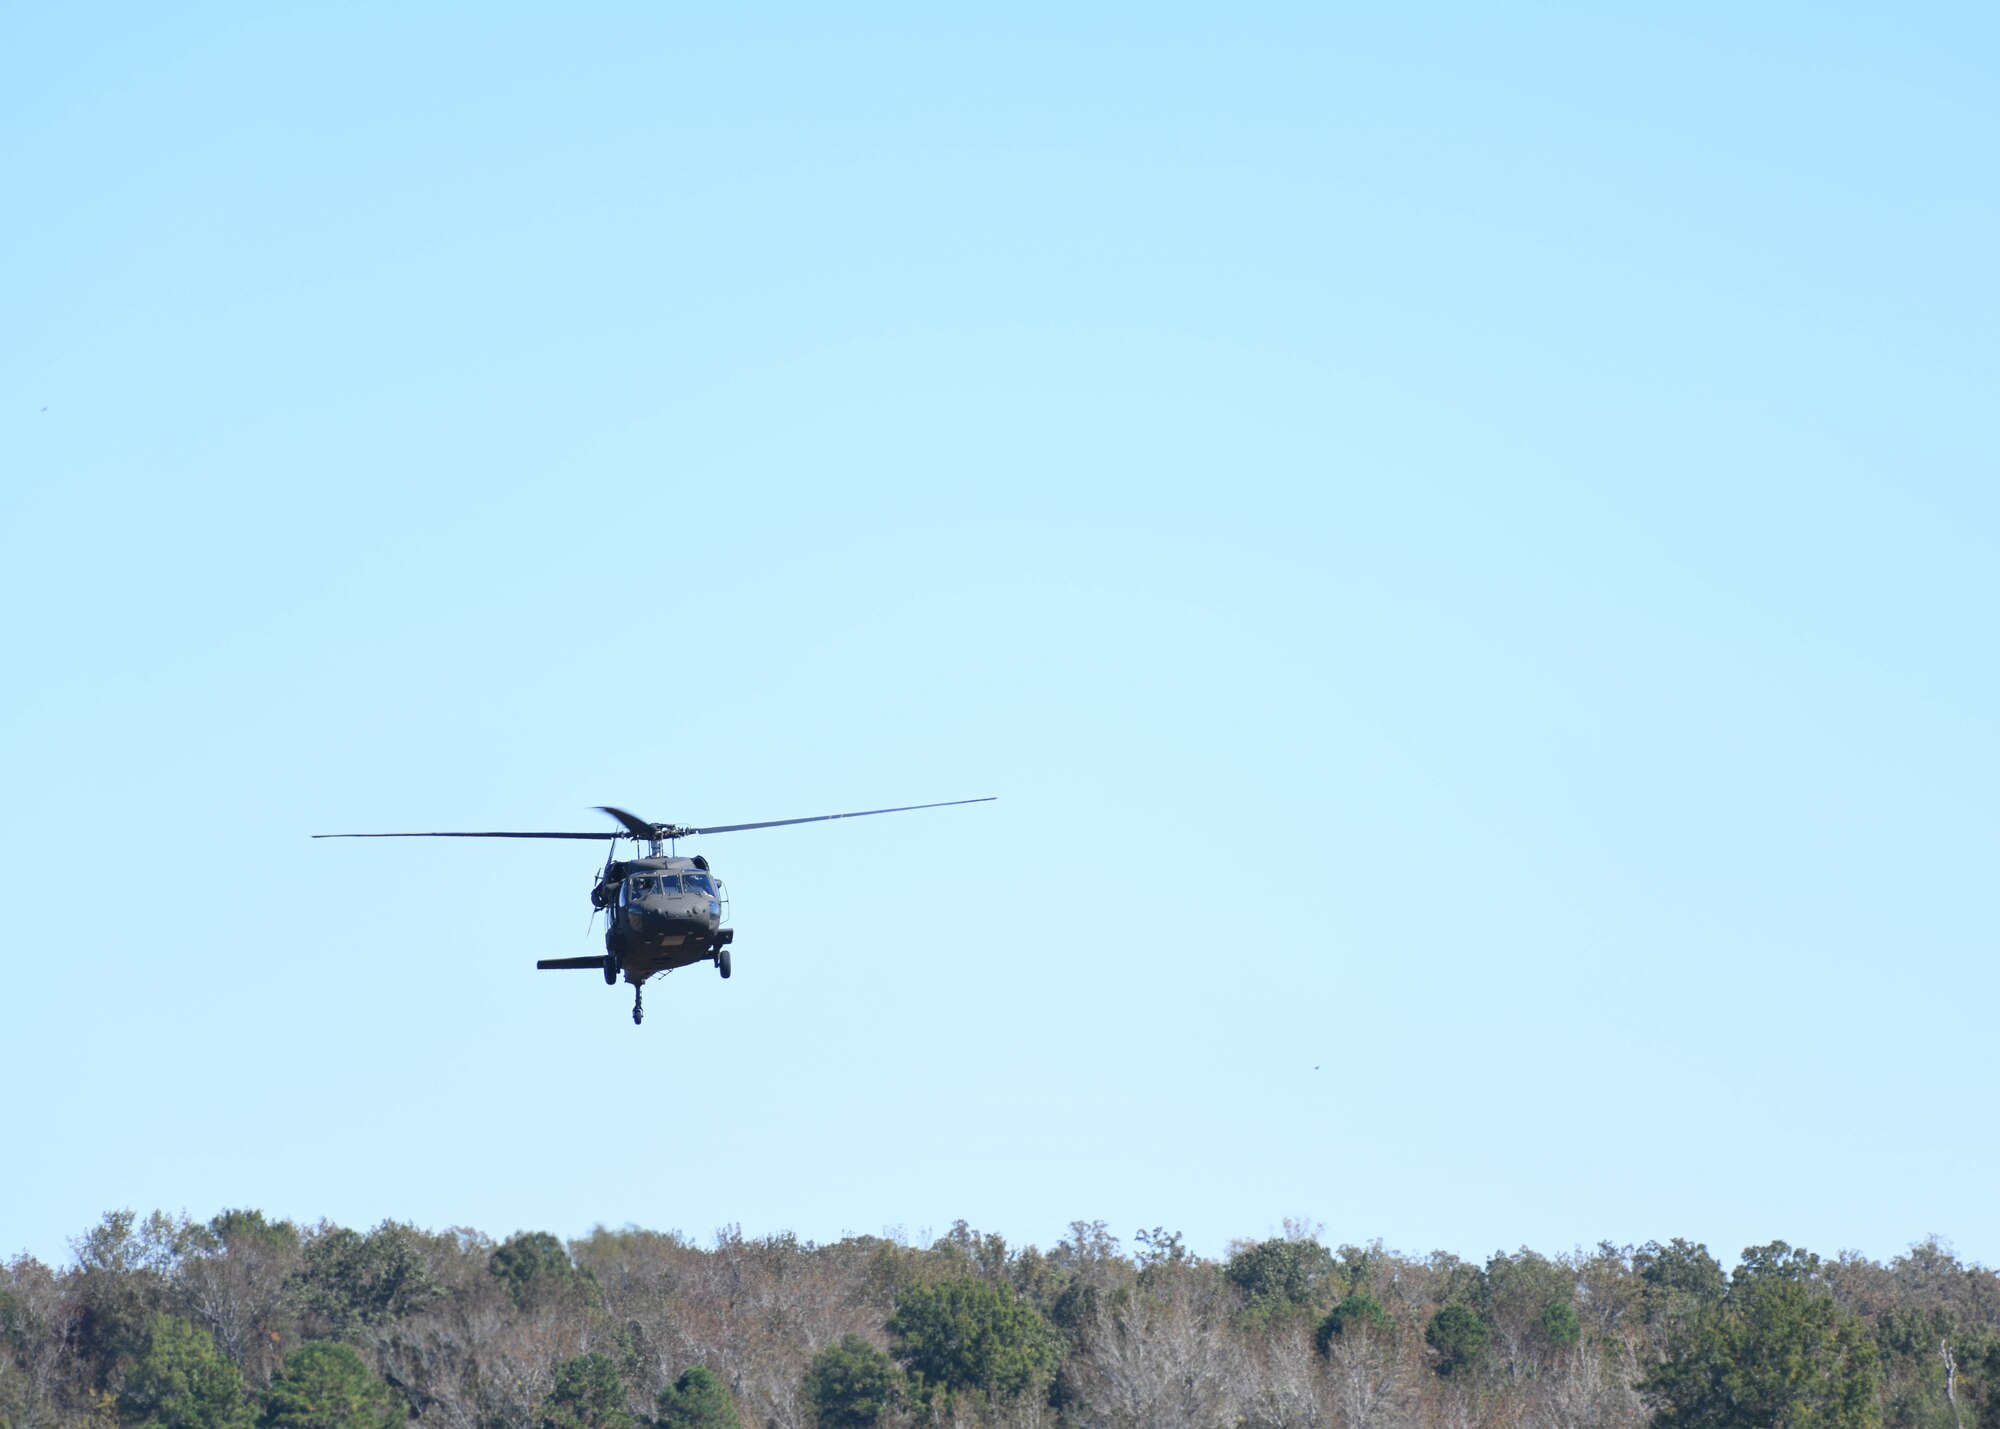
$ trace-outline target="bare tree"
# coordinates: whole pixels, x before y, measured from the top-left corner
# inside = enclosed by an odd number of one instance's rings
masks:
[[[1335,1423],[1329,1381],[1305,1325],[1292,1322],[1282,1326],[1257,1344],[1232,1357],[1236,1368],[1230,1387],[1238,1415],[1248,1429],[1327,1429]]]
[[[225,1212],[207,1227],[188,1227],[185,1249],[171,1277],[176,1299],[191,1318],[210,1332],[218,1348],[234,1362],[254,1385],[268,1381],[283,1353],[279,1326],[284,1322],[288,1287],[302,1260],[300,1240],[291,1224],[266,1222],[258,1212]]]
[[[1199,1429],[1227,1422],[1229,1406],[1224,1387],[1231,1356],[1224,1325],[1225,1311],[1213,1274],[1208,1270],[1159,1267],[1127,1302],[1117,1307],[1100,1306],[1084,1336],[1083,1351],[1071,1379],[1090,1421],[1122,1429]]]
[[[1627,1346],[1618,1360],[1607,1363],[1605,1353],[1597,1348],[1579,1346],[1542,1377],[1527,1409],[1526,1422],[1534,1429],[1614,1429],[1645,1424],[1648,1413],[1634,1386],[1639,1372]]]
[[[1391,1334],[1358,1322],[1328,1342],[1326,1371],[1339,1424],[1345,1429],[1390,1429],[1410,1422],[1410,1379]]]
[[[70,1358],[69,1348],[82,1306],[67,1294],[60,1278],[43,1263],[23,1255],[0,1269],[0,1422],[22,1429],[42,1429],[58,1420],[58,1399]]]
[[[425,1311],[375,1332],[377,1361],[386,1379],[404,1392],[421,1420],[444,1429],[529,1429],[552,1386],[557,1365],[588,1351],[593,1335],[602,1335],[600,1318],[584,1313],[582,1295],[551,1295],[519,1310],[485,1272],[461,1274],[454,1293]]]

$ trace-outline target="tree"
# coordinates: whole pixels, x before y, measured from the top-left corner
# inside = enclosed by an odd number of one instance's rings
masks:
[[[301,1306],[330,1337],[343,1338],[362,1328],[384,1324],[399,1319],[443,1294],[421,1250],[419,1233],[407,1226],[386,1222],[364,1236],[344,1227],[326,1228],[305,1246],[300,1286]]]
[[[1169,1232],[1162,1225],[1148,1229],[1138,1229],[1134,1238],[1138,1248],[1134,1254],[1135,1263],[1142,1272],[1163,1266],[1178,1266],[1190,1261],[1192,1254],[1185,1245],[1182,1232]],[[1115,1252],[1117,1243],[1114,1238],[1111,1242]],[[1103,1226],[1102,1221],[1094,1225]]]
[[[1963,1389],[1955,1390],[1956,1395],[1963,1395],[1976,1407],[1978,1424],[1982,1426],[2000,1426],[2000,1338],[1983,1342],[1976,1352],[1962,1357],[1974,1380],[1969,1394]]]
[[[1582,1329],[1574,1305],[1579,1276],[1576,1267],[1565,1258],[1551,1259],[1524,1248],[1512,1255],[1497,1253],[1489,1258],[1471,1290],[1470,1303],[1493,1334],[1493,1351],[1512,1377],[1524,1377],[1546,1371],[1556,1356],[1576,1345]]]
[[[1573,1304],[1567,1301],[1551,1301],[1544,1306],[1538,1320],[1538,1328],[1542,1339],[1554,1350],[1566,1350],[1576,1345],[1581,1335],[1580,1321]]]
[[[1437,1354],[1436,1372],[1442,1376],[1462,1374],[1483,1364],[1490,1342],[1490,1330],[1474,1311],[1462,1304],[1450,1304],[1443,1307],[1433,1316],[1426,1329],[1426,1341]]]
[[[1349,1429],[1378,1429],[1414,1422],[1403,1412],[1409,1392],[1404,1380],[1403,1359],[1395,1352],[1392,1339],[1386,1335],[1370,1335],[1351,1323],[1347,1334],[1333,1336],[1324,1347],[1326,1381],[1339,1416],[1337,1422]]]
[[[910,1289],[888,1322],[894,1356],[914,1378],[920,1393],[934,1387],[952,1391],[975,1389],[998,1399],[1045,1390],[1060,1361],[1062,1341],[1056,1329],[1032,1308],[1017,1301],[1010,1289],[968,1277]]]
[[[1272,1318],[1300,1309],[1316,1309],[1326,1304],[1336,1292],[1340,1276],[1331,1252],[1315,1240],[1270,1239],[1248,1247],[1231,1256],[1224,1269],[1225,1278],[1243,1292],[1248,1302],[1246,1308],[1253,1318]]]
[[[577,1272],[563,1244],[548,1232],[523,1232],[512,1236],[492,1253],[488,1265],[490,1273],[504,1285],[517,1306],[525,1307],[552,1291],[566,1289],[575,1283]]]
[[[240,1370],[218,1351],[209,1333],[178,1317],[162,1314],[149,1320],[144,1345],[119,1397],[120,1416],[144,1429],[249,1429],[253,1419]]]
[[[592,1353],[573,1358],[558,1366],[553,1387],[542,1403],[538,1419],[539,1429],[635,1429],[636,1421],[626,1407],[627,1391],[615,1363],[604,1355]]]
[[[1152,1266],[1145,1283],[1129,1295],[1105,1296],[1094,1323],[1086,1328],[1079,1353],[1063,1366],[1063,1378],[1075,1410],[1065,1416],[1078,1423],[1114,1429],[1148,1429],[1148,1425],[1198,1429],[1233,1422],[1230,1390],[1245,1361],[1228,1330],[1231,1297],[1211,1265]]]
[[[1655,1240],[1640,1248],[1633,1256],[1632,1266],[1643,1286],[1647,1320],[1652,1321],[1673,1318],[1721,1301],[1728,1285],[1720,1264],[1708,1252],[1705,1245],[1676,1238],[1663,1246]]]
[[[298,1230],[287,1221],[268,1221],[260,1211],[238,1209],[221,1212],[204,1227],[191,1225],[183,1230],[184,1249],[173,1277],[178,1300],[193,1319],[209,1331],[224,1354],[259,1381],[268,1373],[275,1354],[272,1331],[284,1313],[293,1274],[301,1262]]]
[[[697,1365],[686,1369],[672,1386],[662,1389],[658,1397],[657,1429],[741,1429],[740,1422],[727,1390],[719,1379],[705,1367]]]
[[[394,1429],[408,1418],[405,1405],[371,1370],[354,1349],[343,1344],[316,1341],[293,1350],[264,1393],[259,1429]]]
[[[1009,1257],[1005,1239],[998,1234],[977,1232],[964,1219],[958,1219],[945,1236],[938,1239],[931,1248],[933,1253],[961,1262],[953,1269],[996,1283],[1007,1280]]]
[[[1764,1245],[1746,1248],[1731,1278],[1732,1286],[1756,1280],[1779,1279],[1804,1283],[1816,1283],[1821,1279],[1822,1262],[1819,1256],[1802,1248],[1795,1248],[1780,1239]]]
[[[65,1287],[56,1274],[40,1262],[25,1255],[0,1268],[0,1425],[12,1429],[38,1429],[54,1417],[70,1338],[77,1326],[78,1309],[65,1294]]]
[[[1773,1272],[1767,1257],[1764,1267],[1739,1276],[1722,1305],[1703,1310],[1672,1337],[1665,1360],[1641,1386],[1660,1406],[1653,1423],[1660,1429],[1764,1429],[1776,1425],[1796,1429],[1872,1429],[1881,1422],[1877,1400],[1877,1349],[1857,1318],[1839,1310],[1826,1290],[1791,1272],[1802,1267],[1795,1260]]]
[[[807,1367],[802,1389],[821,1429],[867,1429],[878,1422],[901,1397],[902,1377],[886,1353],[858,1336],[849,1335],[816,1356]]]
[[[1393,1333],[1394,1323],[1381,1303],[1365,1292],[1357,1292],[1347,1296],[1333,1308],[1321,1322],[1316,1333],[1316,1344],[1321,1355],[1328,1355],[1332,1342],[1354,1329],[1380,1333]]]
[[[178,1227],[157,1212],[141,1224],[131,1211],[106,1212],[99,1224],[70,1244],[77,1260],[76,1287],[80,1313],[74,1336],[76,1351],[90,1368],[90,1377],[101,1389],[116,1389],[124,1372],[146,1350],[152,1318],[166,1309],[167,1287],[164,1272],[175,1256]]]
[[[1121,1264],[1120,1240],[1110,1232],[1108,1224],[1102,1219],[1088,1222],[1079,1220],[1071,1222],[1066,1236],[1059,1240],[1049,1259],[1058,1269],[1098,1281],[1106,1279],[1105,1267]],[[1142,1231],[1138,1238],[1143,1245],[1149,1243],[1148,1233]]]
[[[1920,1310],[1893,1306],[1878,1313],[1871,1329],[1880,1356],[1883,1397],[1887,1422],[1898,1427],[1935,1425],[1950,1429],[1958,1417],[1953,1414],[1961,1363],[1977,1363],[1977,1353],[1967,1353],[1966,1337],[1959,1333],[1952,1315],[1941,1309]]]

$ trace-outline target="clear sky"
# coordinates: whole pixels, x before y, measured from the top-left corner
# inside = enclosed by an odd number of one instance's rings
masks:
[[[1932,1231],[2000,1263],[2000,1139],[1994,1136],[2000,357],[2000,25],[1991,6],[1003,7],[325,6],[16,6],[0,18],[0,795],[0,1250],[48,1257],[113,1207],[583,1234],[595,1223],[813,1237],[973,1225],[1048,1246],[1077,1218],[1181,1230],[1205,1254],[1301,1215],[1341,1240],[1465,1254],[1691,1236],[1724,1255],[1769,1239],[1886,1257]],[[597,827],[599,802],[696,825],[985,795],[999,803],[706,840],[734,898],[735,978],[692,969],[650,984],[644,1028],[594,975],[534,972],[535,958],[588,954],[589,845],[309,841],[321,830]]]

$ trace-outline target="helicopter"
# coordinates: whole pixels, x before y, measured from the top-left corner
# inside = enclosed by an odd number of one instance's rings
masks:
[[[599,970],[606,984],[614,986],[621,974],[634,989],[633,1023],[643,1022],[643,986],[647,978],[704,961],[713,963],[724,980],[732,976],[731,950],[735,929],[728,927],[728,893],[704,856],[678,857],[672,850],[678,840],[700,836],[994,801],[989,797],[739,824],[690,827],[645,820],[614,806],[595,806],[623,827],[619,830],[588,832],[522,831],[314,834],[313,839],[410,837],[605,840],[611,845],[589,896],[593,909],[608,913],[604,955],[541,959],[537,970]],[[646,855],[621,861],[615,856],[621,839],[647,845]]]

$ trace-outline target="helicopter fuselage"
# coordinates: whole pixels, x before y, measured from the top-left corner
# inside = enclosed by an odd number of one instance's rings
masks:
[[[711,875],[705,857],[654,856],[613,863],[605,867],[591,899],[608,914],[605,948],[628,983],[638,985],[654,974],[713,960],[733,938],[733,930],[724,927],[727,915],[727,890]]]

